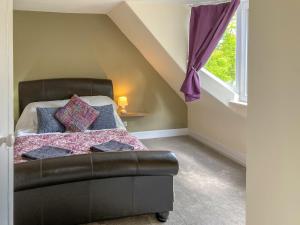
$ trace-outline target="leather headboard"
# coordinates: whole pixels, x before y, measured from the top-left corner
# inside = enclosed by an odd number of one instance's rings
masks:
[[[43,101],[48,101],[69,99],[71,97],[75,94],[79,96],[95,96],[100,95],[107,96],[113,99],[113,85],[111,80],[103,79],[85,79],[67,78],[62,79],[51,79],[45,80],[25,81],[19,83],[19,107],[20,115],[24,109],[29,103]]]

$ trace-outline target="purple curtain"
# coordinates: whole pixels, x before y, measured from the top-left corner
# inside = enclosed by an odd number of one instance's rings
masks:
[[[187,72],[185,80],[180,90],[185,94],[185,100],[188,102],[196,100],[200,98],[200,81],[197,72],[205,65],[212,53],[216,47],[237,9],[240,3],[240,0],[232,0],[231,2],[214,5],[204,5],[192,8],[190,23],[189,53],[189,58]]]

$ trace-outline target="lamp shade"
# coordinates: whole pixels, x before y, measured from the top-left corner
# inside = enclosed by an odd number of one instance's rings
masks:
[[[118,98],[118,104],[120,107],[124,107],[128,105],[128,103],[127,96],[122,96]]]

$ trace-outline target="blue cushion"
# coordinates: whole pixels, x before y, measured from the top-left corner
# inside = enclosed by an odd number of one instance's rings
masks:
[[[115,121],[113,105],[106,105],[104,106],[99,106],[93,107],[100,113],[99,115],[92,125],[90,126],[89,130],[97,130],[108,129],[112,129],[116,128],[116,121]]]
[[[58,108],[37,108],[38,127],[38,129],[37,133],[42,134],[40,133],[44,133],[65,132],[65,128],[64,125],[59,122],[55,117],[55,113],[57,112]]]

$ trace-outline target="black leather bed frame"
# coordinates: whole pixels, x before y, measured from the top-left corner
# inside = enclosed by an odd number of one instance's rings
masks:
[[[169,213],[173,208],[173,178],[178,172],[178,163],[174,154],[168,151],[146,151],[142,152],[121,152],[99,153],[27,162],[15,165],[14,225],[72,225],[88,223],[106,219],[145,214],[156,213],[157,219],[163,222],[167,220]],[[31,102],[67,99],[74,94],[81,96],[104,95],[113,98],[113,88],[111,80],[87,79],[54,79],[24,82],[19,83],[19,96],[20,112],[22,112],[25,106]]]

